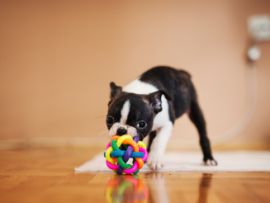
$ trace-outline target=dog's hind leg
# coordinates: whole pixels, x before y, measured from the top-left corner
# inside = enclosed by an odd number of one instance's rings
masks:
[[[200,144],[203,154],[203,163],[206,165],[217,165],[217,163],[214,159],[211,152],[210,142],[207,136],[206,127],[206,125],[203,114],[199,106],[197,99],[194,99],[190,104],[190,109],[188,113],[189,117],[196,127],[198,131],[200,139]]]
[[[150,131],[148,144],[147,148],[148,154],[150,152],[151,146],[153,141],[156,136],[156,131],[152,131],[151,133]]]

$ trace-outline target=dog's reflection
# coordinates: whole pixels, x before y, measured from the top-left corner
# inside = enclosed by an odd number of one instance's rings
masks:
[[[113,178],[108,181],[106,187],[106,198],[109,203],[134,203],[132,202],[141,203],[153,202],[166,203],[170,203],[170,201],[165,184],[165,174],[161,172],[150,172],[144,174],[140,176],[136,175],[114,175]],[[198,203],[203,203],[207,202],[208,195],[211,184],[212,178],[212,174],[203,174],[199,182]],[[179,180],[170,180],[175,187],[175,181]],[[179,189],[179,194],[181,194],[181,186]],[[198,188],[197,184],[195,187]]]
[[[134,175],[116,175],[110,180],[109,180],[106,186],[106,198],[109,203],[122,203],[120,202],[131,203],[135,202],[142,203],[146,203],[148,198],[148,190],[143,180],[138,177],[140,176]]]
[[[170,203],[165,185],[165,178],[164,173],[160,172],[148,172],[150,173],[146,173],[146,178],[150,193],[149,194],[152,201],[150,202],[166,203]]]
[[[210,174],[204,173],[201,178],[199,188],[199,194],[198,203],[206,203],[207,201],[209,190],[211,186],[212,178],[212,174]]]

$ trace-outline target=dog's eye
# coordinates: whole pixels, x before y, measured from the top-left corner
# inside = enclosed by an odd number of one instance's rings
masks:
[[[108,125],[112,125],[114,123],[114,119],[112,117],[108,116],[106,120],[106,121]]]
[[[145,128],[147,125],[148,124],[144,121],[139,121],[136,126],[139,128]]]

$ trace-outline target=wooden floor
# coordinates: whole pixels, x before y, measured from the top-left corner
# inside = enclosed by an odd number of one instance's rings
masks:
[[[99,203],[106,202],[110,203],[117,202],[137,203],[142,202],[179,202],[183,203],[188,202],[212,202],[217,203],[222,202],[226,203],[253,202],[270,202],[270,173],[261,172],[251,173],[224,172],[212,173],[171,172],[161,173],[157,172],[143,173],[133,176],[128,175],[118,176],[111,173],[93,173],[75,174],[73,169],[93,157],[101,149],[94,149],[90,150],[82,149],[32,149],[29,150],[0,151],[0,203],[7,203],[12,202],[21,203],[25,202],[29,203],[33,202],[60,203],[78,202],[83,203],[97,202]]]

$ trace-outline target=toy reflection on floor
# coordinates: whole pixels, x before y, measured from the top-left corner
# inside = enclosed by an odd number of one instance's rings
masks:
[[[135,175],[126,175],[122,176],[116,175],[110,180],[109,180],[106,186],[106,191],[105,196],[106,194],[106,200],[110,203],[123,203],[121,202],[130,203],[145,203],[147,202],[148,194],[148,190],[142,179],[139,179],[139,176]]]
[[[210,194],[211,188],[211,183],[213,178],[213,174],[205,173],[202,174],[198,173],[192,173],[183,177],[193,177],[191,178],[183,178],[179,183],[179,178],[175,178],[172,176],[181,176],[181,173],[178,174],[174,172],[172,175],[170,172],[165,173],[159,172],[148,172],[150,173],[144,173],[139,179],[139,175],[115,175],[107,182],[105,196],[108,203],[141,203],[154,202],[159,203],[182,202],[187,202],[187,196],[190,201],[188,202],[196,202],[201,203],[212,202],[212,200],[216,200],[214,196]],[[172,193],[168,194],[167,188],[175,188],[176,193]],[[192,195],[186,194],[187,190]],[[165,180],[166,179],[167,183],[165,186]],[[194,176],[198,176],[195,179]]]
[[[148,157],[148,152],[147,152],[145,144],[141,141],[140,142],[138,136],[134,136],[133,138],[129,135],[123,135],[121,136],[113,136],[111,140],[108,144],[104,155],[106,159],[106,165],[115,172],[119,174],[125,173],[126,174],[137,174],[139,171],[143,166]],[[133,159],[133,165],[126,163],[131,159]]]

